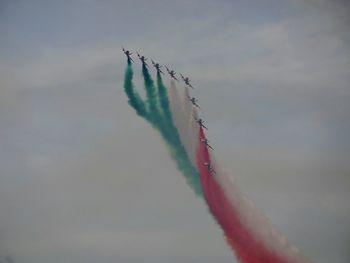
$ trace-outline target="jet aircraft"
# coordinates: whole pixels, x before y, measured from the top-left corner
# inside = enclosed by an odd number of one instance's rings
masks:
[[[194,106],[195,106],[200,109],[200,107],[197,102],[197,99],[193,97],[191,98],[192,97],[188,97],[188,98]]]
[[[177,81],[179,80],[175,77],[176,72],[173,70],[168,70],[170,69],[166,66],[165,66],[167,71],[171,77]]]
[[[208,147],[213,150],[215,150],[209,145],[209,141],[205,138],[206,139],[201,139],[202,144],[203,143]]]
[[[133,62],[133,59],[131,57],[132,53],[128,50],[125,50],[122,46],[122,49],[125,55],[127,56],[128,62]]]
[[[205,162],[204,165],[206,166],[209,173],[213,173],[216,174],[216,173],[210,162],[208,163],[209,162]]]
[[[185,83],[185,84],[193,89],[195,88],[190,84],[190,79],[188,77],[184,77],[180,72],[180,75],[182,79]]]
[[[204,125],[204,121],[200,118],[198,120],[195,116],[194,118],[195,120],[199,125],[199,126],[204,128],[204,129],[208,130],[208,128]]]
[[[151,59],[153,65],[156,69],[158,74],[159,73],[160,73],[164,74],[161,69],[162,66],[158,63],[156,63]]]
[[[148,64],[146,63],[147,57],[146,59],[143,55],[142,57],[137,51],[137,55],[138,57],[141,61],[143,66],[148,67]]]

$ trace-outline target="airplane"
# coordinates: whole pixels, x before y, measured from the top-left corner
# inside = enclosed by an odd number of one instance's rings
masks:
[[[162,66],[158,63],[156,63],[151,59],[153,65],[156,69],[158,74],[159,73],[160,73],[164,74],[161,69]]]
[[[191,87],[193,90],[194,88],[190,83],[190,79],[188,77],[184,77],[180,72],[181,77],[187,86]]]
[[[192,104],[195,106],[200,109],[200,107],[197,103],[197,101],[194,97],[190,98],[192,97],[188,97]]]
[[[148,63],[147,65],[146,61],[148,59],[143,56],[140,56],[140,55],[137,51],[137,55],[138,57],[141,61],[143,66],[148,67]]]
[[[201,139],[202,144],[203,143],[208,147],[213,150],[215,150],[209,145],[209,141],[205,138],[206,139]]]
[[[204,125],[204,121],[200,118],[198,120],[195,116],[194,118],[195,120],[199,125],[199,126],[204,128],[204,129],[208,130],[208,128]]]
[[[179,80],[175,77],[176,72],[173,70],[168,70],[170,69],[166,66],[165,66],[167,71],[171,77],[177,81]]]
[[[132,61],[133,63],[133,59],[131,57],[132,53],[128,50],[125,50],[123,46],[122,49],[124,53],[127,57],[128,61],[131,62]]]
[[[207,168],[207,170],[211,173],[217,174],[216,173],[210,162],[209,163],[205,162],[204,164]]]

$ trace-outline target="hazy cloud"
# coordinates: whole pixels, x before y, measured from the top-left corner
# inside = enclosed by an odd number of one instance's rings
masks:
[[[232,256],[203,203],[196,198],[177,171],[158,135],[129,109],[122,87],[125,58],[120,49],[124,45],[190,76],[196,89],[193,94],[199,98],[203,109],[201,113],[208,123],[210,140],[227,168],[246,192],[278,227],[314,261],[344,263],[350,260],[347,245],[349,238],[349,163],[349,76],[350,60],[348,6],[347,1],[267,1],[152,1],[145,4],[138,1],[116,2],[78,1],[49,4],[45,1],[7,3],[2,11],[0,31],[3,41],[0,50],[0,139],[0,248],[3,254],[12,254],[17,262],[133,262],[232,262]],[[135,62],[135,83],[141,87],[139,65]]]

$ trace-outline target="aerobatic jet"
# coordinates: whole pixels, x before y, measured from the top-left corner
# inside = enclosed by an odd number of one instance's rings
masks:
[[[132,53],[128,50],[125,50],[122,46],[122,49],[125,55],[127,56],[128,62],[132,62],[131,61],[133,62],[133,59],[131,57]]]
[[[179,80],[175,77],[176,72],[173,70],[168,70],[170,69],[166,66],[165,66],[167,71],[171,77],[177,81]]]
[[[193,89],[195,88],[190,84],[190,79],[188,77],[184,77],[180,72],[180,75],[182,79],[185,83],[185,84]]]
[[[203,143],[208,147],[213,150],[215,150],[209,145],[209,141],[205,138],[206,139],[201,139],[202,144]]]
[[[140,55],[137,51],[137,55],[138,57],[141,61],[143,66],[148,67],[148,63],[147,65],[146,61],[148,59],[143,56],[140,56]]]
[[[156,63],[151,59],[153,65],[156,69],[158,74],[160,73],[164,74],[161,69],[162,66],[158,63]]]
[[[205,162],[204,165],[206,166],[209,173],[212,173],[216,174],[215,170],[214,169],[211,164],[212,163],[209,163]]]
[[[198,108],[200,109],[200,107],[197,103],[197,102],[196,98],[192,97],[193,98],[189,97],[188,97],[192,104]]]
[[[207,130],[209,129],[204,125],[204,121],[200,118],[198,120],[195,116],[194,118],[195,120],[199,125],[199,126]]]

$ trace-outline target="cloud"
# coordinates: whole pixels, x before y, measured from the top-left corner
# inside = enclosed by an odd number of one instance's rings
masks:
[[[340,37],[349,36],[350,24],[350,5],[349,1],[345,0],[336,0],[332,1],[328,0],[299,0],[290,2],[301,10],[306,9],[309,15],[318,16],[322,16],[322,19],[328,22],[325,26],[325,30],[333,34],[339,35]]]
[[[47,49],[43,51],[40,57],[30,62],[25,62],[19,65],[11,65],[11,63],[3,62],[0,66],[3,69],[1,74],[3,82],[5,88],[14,89],[19,89],[41,88],[69,84],[79,82],[83,80],[88,81],[97,77],[102,74],[103,67],[109,66],[115,64],[122,56],[119,51],[119,47],[102,45],[95,45],[92,47],[81,47],[67,50],[63,49]]]
[[[27,21],[26,34],[7,21],[1,25],[11,32],[13,49],[0,63],[0,131],[1,141],[0,160],[3,172],[0,178],[0,201],[2,239],[20,255],[31,257],[25,262],[62,262],[62,255],[69,261],[87,261],[104,253],[101,263],[113,261],[116,250],[122,262],[146,261],[151,262],[170,261],[166,256],[157,259],[157,247],[162,247],[173,261],[184,262],[190,258],[195,262],[231,261],[232,257],[211,218],[206,217],[206,208],[196,200],[175,169],[157,135],[131,111],[122,92],[122,82],[125,59],[120,48],[124,45],[190,76],[196,88],[193,94],[200,99],[213,144],[244,189],[279,227],[318,262],[324,262],[332,255],[332,262],[347,262],[347,249],[338,245],[348,240],[349,232],[342,226],[349,217],[349,211],[344,209],[349,193],[347,156],[349,152],[349,45],[347,41],[346,3],[339,1],[300,1],[296,8],[277,18],[271,10],[265,14],[272,17],[266,21],[231,5],[232,1],[210,4],[155,1],[150,5],[141,5],[137,1],[96,7],[96,1],[90,1],[88,6],[66,6],[63,13],[48,10],[53,19],[38,15],[36,24],[51,29],[40,34],[25,15],[22,19]],[[141,85],[139,65],[135,60],[135,78]],[[149,238],[155,240],[154,246],[142,247]],[[34,18],[36,13],[23,8],[23,13]],[[28,34],[35,36],[34,43],[24,41]],[[18,44],[25,48],[26,57],[18,49]],[[20,25],[21,13],[13,12]],[[58,23],[63,17],[69,27]]]

